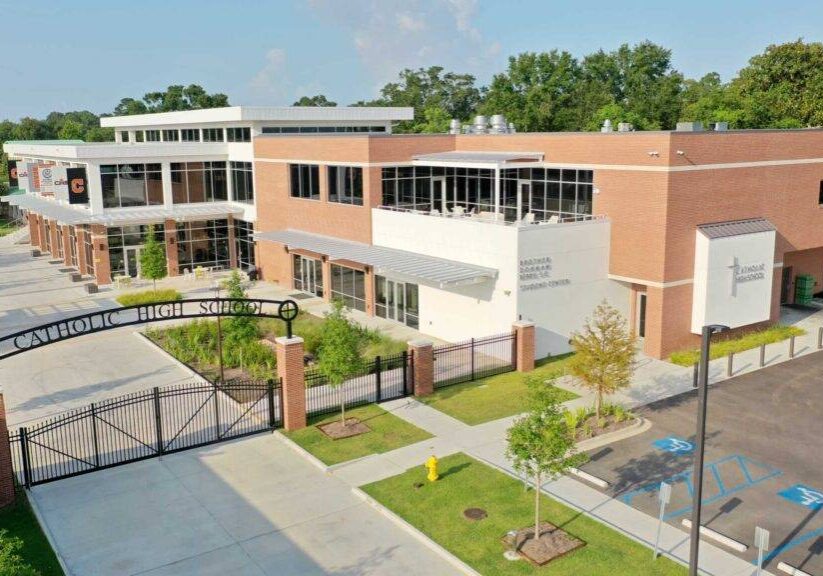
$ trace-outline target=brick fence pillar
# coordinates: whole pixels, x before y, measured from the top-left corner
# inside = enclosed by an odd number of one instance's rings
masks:
[[[107,285],[112,283],[110,260],[106,226],[101,225],[91,225],[91,233],[93,249],[94,266],[96,278],[97,285]]]
[[[414,395],[420,397],[432,394],[434,389],[434,366],[433,345],[431,341],[421,339],[408,342],[409,351],[413,358],[413,371]]]
[[[15,494],[14,475],[9,437],[2,389],[0,389],[0,509],[8,506],[15,501]]]
[[[281,409],[284,428],[289,431],[305,428],[307,423],[306,412],[306,391],[304,377],[304,340],[299,337],[277,337],[275,341],[275,347],[278,373],[281,379],[283,405]]]
[[[60,241],[58,235],[58,225],[57,221],[53,220],[48,220],[48,228],[50,240],[50,254],[52,257],[52,259],[57,259],[59,252],[58,244]]]
[[[29,225],[30,241],[32,248],[39,248],[40,244],[40,229],[36,214],[30,212],[27,216],[28,224]]]
[[[63,261],[66,266],[72,266],[71,257],[71,250],[72,244],[70,231],[71,227],[65,224],[62,228],[63,250]]]
[[[516,335],[516,368],[518,372],[528,372],[533,370],[535,365],[535,325],[533,322],[519,321],[512,324]]]

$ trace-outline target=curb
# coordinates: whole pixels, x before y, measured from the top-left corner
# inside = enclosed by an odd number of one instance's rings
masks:
[[[137,330],[132,333],[153,349],[163,355],[168,359],[176,364],[180,368],[188,373],[190,377],[202,379],[206,378],[200,374],[189,366],[176,358],[160,346],[154,342],[143,332],[139,330]]]
[[[721,533],[702,525],[701,524],[699,531],[700,535],[704,537],[715,541],[722,545],[741,553],[748,551],[748,545],[733,539]],[[680,522],[686,529],[691,530],[692,524],[691,520],[685,518]]]
[[[602,447],[615,442],[629,438],[642,433],[648,430],[652,427],[652,423],[647,419],[640,417],[636,417],[633,424],[622,429],[578,442],[575,447],[580,451],[588,451]]]
[[[275,430],[273,436],[296,453],[327,475],[332,475],[332,471],[330,467],[325,464],[313,455],[301,447],[296,443],[284,435],[281,430]]]
[[[791,576],[812,576],[811,574],[801,570],[783,562],[779,562],[777,569]]]
[[[396,514],[372,498],[359,488],[353,487],[351,492],[366,503],[389,519],[403,530],[418,540],[454,567],[463,573],[470,576],[481,576],[481,574],[430,538],[418,529]]]

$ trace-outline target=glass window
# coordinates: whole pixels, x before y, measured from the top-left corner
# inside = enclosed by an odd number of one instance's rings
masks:
[[[223,201],[228,199],[227,191],[226,162],[191,162],[189,163],[171,163],[172,196],[174,204],[183,203],[193,203]]]
[[[136,131],[135,134],[135,141],[138,142],[143,142],[145,141],[144,132],[142,131]]]
[[[362,206],[363,204],[363,169],[358,167],[328,166],[329,201],[334,202]]]
[[[228,220],[215,220],[184,222],[177,222],[178,267],[181,273],[199,266],[210,268],[216,267],[223,268],[228,268],[230,264],[228,229]]]
[[[592,170],[560,169],[546,169],[538,168],[525,170],[506,169],[501,171],[501,186],[505,200],[508,204],[507,220],[516,220],[517,182],[527,175],[531,188],[530,198],[521,198],[521,217],[531,212],[535,221],[554,220],[558,221],[582,219],[592,214],[593,174]]]
[[[161,140],[160,135],[160,130],[145,130],[145,142],[158,142]]]
[[[246,203],[254,203],[254,190],[252,164],[249,162],[238,162],[232,161],[230,164],[232,175],[233,200]]]
[[[224,142],[224,132],[223,128],[204,128],[202,131],[202,137],[204,142]]]
[[[182,141],[187,142],[200,142],[200,129],[182,129],[181,132],[181,137]]]
[[[362,311],[366,311],[365,292],[365,273],[361,271],[333,264],[332,263],[331,268],[332,283],[331,292],[332,300],[339,300],[343,302],[346,307]]]
[[[179,141],[180,137],[178,130],[165,129],[167,130],[163,130],[163,140],[166,142],[174,142]]]
[[[102,165],[100,169],[101,175],[101,186],[103,193],[103,203],[105,208],[112,208],[134,206],[163,205],[162,174],[160,164],[122,164],[120,165]]]
[[[253,223],[237,219],[234,221],[235,227],[235,237],[237,252],[237,258],[239,267],[245,270],[256,264],[253,235],[254,231]]]
[[[233,128],[227,128],[226,133],[228,142],[251,142],[251,131],[249,127],[241,128],[231,127]]]
[[[149,225],[133,225],[135,226],[113,227],[106,228],[111,272],[112,276],[122,275],[126,274],[125,248],[144,245],[148,236]],[[158,242],[165,243],[164,232],[164,226],[161,222],[154,225],[154,237]],[[86,239],[90,240],[91,235],[87,228]],[[87,268],[89,260],[88,250],[92,249],[90,246],[87,250]]]
[[[121,139],[121,141],[125,143],[125,142],[129,142],[129,132],[127,131],[121,131],[119,132]]]
[[[296,164],[292,164],[289,169],[290,173],[290,191],[292,197],[318,200],[320,199],[319,182],[319,167],[316,165]]]

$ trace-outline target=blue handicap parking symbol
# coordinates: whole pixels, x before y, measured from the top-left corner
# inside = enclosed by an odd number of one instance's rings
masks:
[[[660,450],[673,453],[685,454],[693,452],[695,447],[692,443],[684,439],[674,436],[656,440],[652,442],[654,447]]]
[[[806,507],[813,510],[823,509],[823,491],[816,490],[801,484],[796,484],[778,493],[778,495],[792,502]]]

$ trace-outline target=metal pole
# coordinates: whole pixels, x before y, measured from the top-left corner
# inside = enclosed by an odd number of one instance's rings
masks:
[[[710,339],[714,332],[723,330],[726,328],[714,325],[703,327],[702,334],[698,389],[698,409],[696,433],[696,447],[693,474],[693,496],[691,525],[690,548],[689,576],[698,576],[698,561],[700,537],[701,513],[703,485],[703,472],[705,449],[705,436],[707,417],[707,406]]]
[[[730,352],[728,356],[727,371],[727,376],[730,377],[733,375],[733,365],[734,353]]]
[[[760,352],[759,365],[761,368],[764,367],[765,363],[765,358],[766,344],[761,344],[760,348]]]
[[[154,412],[155,416],[156,451],[159,455],[164,453],[164,447],[162,431],[162,420],[161,409],[160,392],[158,387],[154,387],[153,390]]]
[[[820,327],[818,331],[817,348],[819,349],[823,349],[823,327]]]
[[[376,356],[374,361],[376,381],[376,402],[381,402],[382,398],[382,379],[381,375],[382,367],[381,358],[380,356]]]
[[[698,386],[699,364],[699,362],[698,362],[694,364],[693,371],[693,388],[697,388]]]
[[[660,503],[659,514],[653,557],[656,560],[659,554],[659,546],[662,529],[664,515],[666,506],[670,500],[671,490],[671,485],[665,482],[661,482],[658,495],[659,503]]]
[[[790,359],[795,357],[795,338],[796,338],[793,334],[790,338],[790,344],[789,355]]]
[[[30,459],[29,455],[27,430],[25,427],[21,427],[19,431],[23,469],[24,481],[24,486],[26,489],[30,489],[32,484]]]
[[[95,455],[95,467],[98,468],[100,467],[99,451],[98,436],[96,420],[96,412],[94,403],[90,403],[90,412],[92,424],[93,440],[94,449]]]

